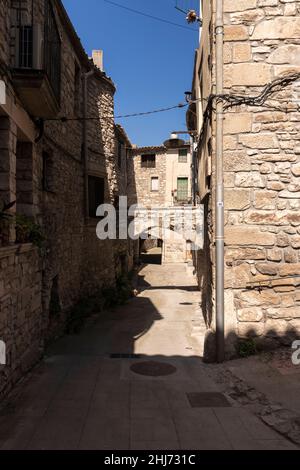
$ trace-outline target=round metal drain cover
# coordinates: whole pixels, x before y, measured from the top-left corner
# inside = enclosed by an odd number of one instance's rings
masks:
[[[140,375],[157,377],[160,376],[167,376],[175,373],[178,370],[173,365],[166,363],[152,361],[148,361],[146,362],[142,362],[133,364],[130,369],[135,373]]]

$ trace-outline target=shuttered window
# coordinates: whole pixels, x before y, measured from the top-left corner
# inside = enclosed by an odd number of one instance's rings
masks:
[[[188,153],[187,149],[179,149],[179,154],[178,159],[179,163],[187,163],[187,159]]]
[[[178,178],[177,183],[177,200],[181,202],[187,201],[188,199],[188,178]]]

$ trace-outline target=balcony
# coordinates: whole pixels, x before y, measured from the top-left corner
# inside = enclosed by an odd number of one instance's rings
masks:
[[[53,118],[58,114],[60,107],[61,67],[61,42],[52,7],[50,2],[46,2],[45,22],[43,26],[41,24],[25,25],[18,25],[15,29],[16,33],[15,42],[15,61],[12,73],[12,79],[14,87],[28,113],[34,117],[47,118]]]
[[[42,118],[52,118],[56,116],[60,109],[59,102],[55,95],[47,74],[45,70],[38,70],[32,69],[28,70],[24,69],[14,69],[13,71],[12,78],[14,87],[25,108],[31,116]]]

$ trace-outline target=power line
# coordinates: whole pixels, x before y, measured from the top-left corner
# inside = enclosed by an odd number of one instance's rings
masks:
[[[116,116],[112,115],[108,116],[107,114],[102,116],[104,119],[121,119],[135,117],[144,116],[170,111],[176,109],[180,109],[186,107],[189,103],[179,103],[179,104],[172,106],[158,109],[149,111]],[[63,116],[59,118],[40,119],[44,122],[53,121],[66,122],[75,121],[79,121],[100,120],[101,116],[94,116],[83,118],[85,117],[76,117],[78,118],[70,117]]]
[[[104,0],[104,2],[131,12],[158,21],[174,26],[182,28],[191,31],[198,31],[197,29],[186,26],[176,23],[172,22],[168,20],[151,15],[122,5],[110,0]]]

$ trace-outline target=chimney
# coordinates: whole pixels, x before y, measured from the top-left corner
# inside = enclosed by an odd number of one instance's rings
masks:
[[[103,50],[93,50],[92,53],[92,58],[95,65],[98,68],[103,72]]]

